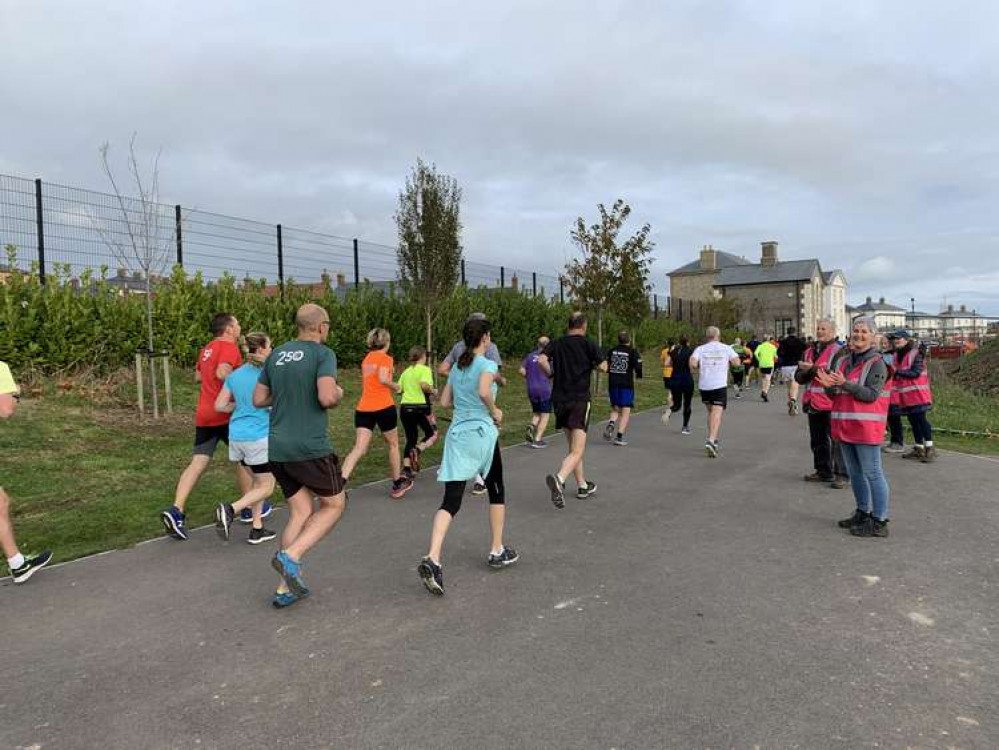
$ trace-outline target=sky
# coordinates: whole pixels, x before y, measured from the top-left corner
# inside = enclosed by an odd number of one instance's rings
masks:
[[[80,3],[76,0],[0,0],[0,172],[104,190],[107,186],[99,167],[98,146],[106,140],[121,155],[134,131],[144,156],[161,149],[161,191],[166,201],[393,245],[398,190],[418,157],[457,179],[463,190],[464,247],[467,259],[557,274],[574,252],[568,233],[578,215],[595,221],[597,204],[623,198],[632,206],[634,229],[649,221],[655,244],[652,284],[665,294],[667,272],[695,258],[703,244],[758,260],[761,240],[777,240],[781,259],[818,257],[824,269],[843,269],[854,304],[869,296],[934,313],[947,301],[999,316],[999,44],[999,3],[872,0],[868,2],[695,0],[437,2],[267,3],[244,0]]]

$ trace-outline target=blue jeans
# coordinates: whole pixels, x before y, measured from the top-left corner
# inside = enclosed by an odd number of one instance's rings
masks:
[[[890,490],[882,468],[880,446],[845,443],[841,443],[843,458],[850,478],[858,509],[872,514],[878,520],[888,519]]]

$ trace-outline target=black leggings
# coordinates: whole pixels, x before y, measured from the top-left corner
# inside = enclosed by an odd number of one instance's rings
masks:
[[[890,444],[903,445],[904,443],[904,434],[901,416],[897,414],[890,414],[888,418],[888,425],[890,436]]]
[[[927,441],[932,442],[933,437],[932,432],[932,428],[928,420],[926,412],[912,413],[906,415],[913,431],[915,444],[923,444]]]
[[[682,410],[683,414],[683,427],[688,426],[692,410],[692,401],[694,390],[693,381],[688,384],[682,384],[678,385],[674,383],[671,389],[673,403],[670,410],[675,413]]]
[[[429,440],[436,432],[436,427],[429,422],[430,407],[422,405],[409,406],[403,405],[400,412],[401,420],[406,437],[406,441],[402,457],[407,457],[411,451],[416,448],[419,442],[418,435],[419,430],[423,430],[424,441]]]
[[[498,438],[494,448],[492,464],[488,473],[485,478],[485,484],[491,505],[505,505],[505,493],[501,455]],[[445,481],[445,491],[441,509],[447,512],[453,517],[459,512],[468,480]]]

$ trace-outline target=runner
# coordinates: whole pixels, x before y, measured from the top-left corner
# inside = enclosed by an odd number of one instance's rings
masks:
[[[269,411],[265,408],[259,409],[253,405],[253,394],[264,364],[272,349],[270,338],[265,333],[250,333],[245,338],[245,353],[247,361],[227,377],[215,403],[216,412],[230,414],[229,433],[229,460],[240,464],[250,470],[253,476],[251,489],[233,503],[222,503],[216,509],[216,530],[225,541],[229,540],[232,525],[237,513],[250,508],[252,526],[247,541],[254,545],[274,539],[277,533],[264,527],[261,516],[262,504],[274,493],[275,481],[268,462]]]
[[[337,367],[335,354],[324,345],[330,326],[328,314],[319,305],[307,304],[299,308],[296,317],[299,338],[275,348],[265,363],[254,392],[253,403],[258,408],[271,407],[268,450],[271,469],[287,500],[290,517],[282,534],[281,548],[271,563],[282,579],[273,601],[274,607],[286,607],[309,595],[301,574],[302,560],[305,554],[336,526],[346,506],[345,481],[328,435],[328,410],[342,402],[343,391],[336,381]],[[318,498],[318,509],[314,509],[314,498]]]
[[[634,377],[642,378],[642,368],[643,364],[640,353],[631,346],[631,338],[627,330],[618,333],[618,345],[608,352],[608,385],[611,410],[609,421],[604,432],[604,439],[618,446],[628,446],[626,434],[631,412],[634,406]],[[620,415],[620,424],[617,423]]]
[[[402,395],[400,407],[400,417],[406,437],[406,442],[403,454],[403,472],[411,479],[420,470],[421,454],[436,443],[438,435],[436,426],[432,421],[432,409],[431,398],[436,395],[433,382],[433,375],[427,364],[427,350],[421,346],[414,346],[409,353],[410,366],[400,375],[399,382]],[[423,433],[424,439],[421,443],[418,439],[420,429]]]
[[[393,381],[394,361],[388,353],[391,341],[389,332],[382,328],[374,328],[367,334],[366,344],[369,351],[362,363],[362,395],[355,412],[354,420],[356,436],[354,446],[344,461],[342,471],[344,481],[349,481],[357,464],[369,449],[373,432],[377,426],[385,440],[392,483],[389,495],[395,499],[403,497],[413,486],[412,478],[402,475],[397,426],[398,418],[393,394],[401,391],[399,384]]]
[[[0,547],[4,555],[14,583],[18,584],[26,582],[31,576],[50,562],[53,555],[49,550],[34,556],[26,556],[22,554],[16,542],[10,517],[10,498],[0,486]],[[20,401],[20,388],[15,382],[7,362],[0,361],[0,419],[8,419],[13,416]]]
[[[187,499],[211,461],[219,442],[229,444],[229,414],[215,411],[215,402],[226,378],[243,362],[237,342],[240,336],[240,326],[237,319],[229,313],[221,312],[212,317],[211,330],[214,339],[199,352],[194,380],[199,383],[199,399],[196,412],[194,449],[191,462],[181,475],[176,488],[173,505],[159,514],[167,534],[178,540],[187,540],[185,507]],[[241,496],[246,494],[252,486],[252,476],[244,465],[234,464],[238,488]]]
[[[707,413],[708,435],[705,445],[705,452],[709,457],[716,458],[719,453],[719,436],[723,413],[727,406],[728,389],[727,385],[729,369],[742,361],[732,347],[719,341],[720,331],[717,327],[711,326],[706,329],[706,343],[696,348],[690,358],[690,366],[698,371],[698,385],[702,401],[705,405]]]
[[[777,348],[771,341],[764,339],[754,348],[754,354],[760,375],[761,385],[761,397],[764,402],[769,402],[768,396],[774,369],[777,352]]]
[[[830,319],[822,319],[817,322],[815,341],[806,351],[796,371],[795,380],[805,388],[802,401],[808,422],[814,471],[804,477],[804,481],[829,483],[835,489],[845,488],[847,481],[846,470],[842,460],[841,447],[832,439],[831,430],[832,399],[815,380],[816,373],[834,370],[837,356],[842,348],[836,339],[836,324]]]
[[[453,346],[449,353],[438,367],[438,374],[442,377],[447,378],[451,370],[464,350],[465,345],[463,340],[459,340]],[[490,343],[485,352],[485,357],[496,364],[498,369],[494,376],[497,384],[502,387],[507,384],[506,378],[501,374],[502,362],[498,348],[495,343]],[[471,491],[473,495],[486,495],[486,486],[483,477],[476,475]],[[468,320],[486,320],[485,313],[475,312],[469,316]]]
[[[751,358],[747,366],[746,385],[747,389],[752,386],[754,379],[760,377],[758,366],[755,356],[755,349],[759,346],[760,340],[755,335],[752,339],[746,343],[746,348],[750,351]]]
[[[553,380],[552,400],[556,419],[556,429],[564,430],[570,450],[557,472],[546,477],[546,482],[551,494],[551,499],[556,508],[564,508],[565,482],[571,473],[577,481],[577,498],[584,499],[597,492],[597,485],[585,479],[583,461],[590,415],[590,379],[594,368],[607,373],[606,358],[598,346],[586,337],[587,321],[583,312],[573,312],[569,318],[567,335],[551,343],[539,359],[540,366]]]
[[[671,381],[673,372],[673,368],[669,354],[673,346],[672,340],[667,340],[660,353],[660,358],[662,369],[663,381],[666,392],[666,399],[663,407],[661,420],[664,425],[668,424],[672,412],[670,408],[672,404],[671,387]]]
[[[443,503],[434,516],[429,551],[418,566],[418,571],[426,589],[436,595],[444,595],[441,555],[443,543],[450,525],[460,508],[467,481],[478,474],[485,475],[490,504],[489,515],[492,539],[487,562],[491,568],[500,569],[517,562],[519,556],[513,548],[504,545],[505,497],[498,427],[502,423],[503,413],[495,404],[497,364],[483,356],[491,341],[489,321],[479,318],[467,321],[463,329],[464,350],[449,373],[448,381],[441,395],[442,406],[454,406],[452,421],[445,440],[443,460],[438,475],[438,481],[445,484]]]
[[[901,413],[907,417],[913,432],[914,445],[910,452],[903,454],[903,458],[920,460],[924,463],[930,463],[936,460],[937,454],[933,442],[932,427],[927,416],[933,405],[933,399],[928,370],[925,360],[926,352],[925,346],[917,343],[908,329],[898,329],[890,336],[895,348],[893,400],[900,407]]]
[[[527,392],[532,411],[532,419],[526,430],[526,441],[529,447],[537,449],[545,448],[549,445],[543,439],[552,411],[551,400],[552,385],[550,379],[540,367],[538,361],[541,354],[551,341],[546,335],[538,338],[536,349],[527,356],[523,361],[519,371],[526,378]]]
[[[805,343],[796,334],[796,329],[790,327],[787,334],[781,342],[778,351],[778,357],[780,361],[782,378],[788,385],[788,410],[789,416],[796,416],[800,411],[798,401],[799,384],[795,378],[798,368],[798,364],[804,359]]]
[[[877,329],[873,318],[859,317],[853,321],[850,352],[838,357],[835,370],[816,373],[815,379],[832,398],[832,437],[842,443],[843,456],[847,467],[856,501],[856,510],[852,516],[837,522],[840,528],[848,529],[853,536],[887,537],[889,533],[889,511],[890,489],[882,469],[880,447],[884,433],[890,398],[890,371],[874,344]]]
[[[690,360],[693,350],[689,345],[689,339],[685,336],[681,336],[678,344],[670,351],[669,360],[672,368],[671,389],[671,413],[682,411],[683,422],[680,434],[691,435],[689,424],[692,412],[692,401],[694,389],[694,381],[690,366]]]
[[[745,386],[747,359],[751,361],[752,356],[747,347],[743,346],[741,338],[735,338],[732,348],[739,358],[740,361],[738,365],[734,365],[730,368],[732,376],[735,399],[741,399],[741,393]]]

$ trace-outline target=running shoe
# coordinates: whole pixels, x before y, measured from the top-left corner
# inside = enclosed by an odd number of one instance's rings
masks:
[[[230,533],[235,514],[232,505],[227,503],[221,503],[216,508],[216,520],[215,527],[218,534],[224,541],[228,541],[230,537]]]
[[[852,525],[849,530],[849,533],[854,536],[865,537],[873,536],[874,528],[874,520],[872,516],[868,515],[856,524]]]
[[[681,434],[684,435],[690,435],[692,434],[691,430],[688,426],[684,426],[681,430]]]
[[[497,554],[490,553],[488,557],[488,565],[493,568],[502,568],[518,562],[519,556],[513,548],[505,546],[501,553]]]
[[[838,521],[837,524],[840,528],[849,529],[862,523],[866,520],[870,518],[870,514],[861,510],[857,509],[851,517]]]
[[[924,463],[931,463],[935,461],[937,457],[937,452],[934,446],[931,446],[924,448],[924,453],[920,460]]]
[[[252,511],[250,508],[246,508],[241,511],[239,519],[241,523],[248,524],[252,523]],[[273,507],[271,503],[267,501],[265,501],[262,506],[261,511],[261,518],[267,518],[273,513]]]
[[[548,447],[550,445],[546,441],[542,440],[536,440],[538,441],[533,441],[530,445],[531,448],[536,449],[543,449]]]
[[[672,410],[668,407],[664,407],[662,412],[661,419],[661,423],[664,425],[668,425],[672,414]]]
[[[444,595],[443,574],[442,567],[432,561],[429,557],[424,557],[418,567],[418,572],[424,585],[429,592],[440,597]]]
[[[904,446],[899,443],[891,443],[881,449],[887,453],[904,453]]]
[[[577,488],[576,499],[584,499],[594,495],[597,491],[598,487],[596,483],[589,481],[587,481],[585,486]]]
[[[417,448],[412,448],[408,455],[411,469],[413,473],[418,473],[420,470],[420,450]]]
[[[309,596],[311,592],[307,589],[302,589],[301,593],[297,594],[290,591],[280,592],[276,593],[272,603],[273,607],[279,609],[286,608]]]
[[[837,475],[830,484],[830,487],[837,490],[844,489],[849,486],[849,478],[841,475]]]
[[[833,477],[825,477],[816,472],[810,474],[804,475],[804,482],[821,483],[829,483],[835,480]]]
[[[718,446],[717,442],[709,440],[705,444],[705,451],[707,456],[711,458],[718,458]]]
[[[475,481],[471,490],[471,494],[476,495],[484,495],[487,491],[486,487],[484,483],[479,481]]]
[[[909,452],[903,454],[901,458],[905,459],[922,460],[925,453],[925,448],[921,445],[916,445],[911,448]]]
[[[399,479],[394,481],[390,490],[390,497],[397,499],[401,498],[412,488],[414,484],[412,479],[401,475]]]
[[[275,532],[266,528],[255,529],[255,528],[250,531],[247,542],[252,545],[256,545],[275,539],[277,535]]]
[[[279,574],[283,579],[291,592],[301,597],[303,593],[308,591],[301,576],[301,563],[294,560],[284,551],[278,551],[272,560],[272,566]]]
[[[185,528],[186,515],[174,506],[161,512],[160,517],[167,534],[179,540],[188,540],[188,535]]]
[[[871,536],[881,538],[885,538],[889,536],[889,519],[879,520],[872,517],[872,521]]]
[[[761,397],[763,401],[768,403],[769,401],[768,394],[765,392],[761,392]]]
[[[617,438],[613,441],[613,445],[623,447],[629,445],[627,439],[623,436]]]
[[[796,400],[792,399],[788,401],[788,410],[789,416],[793,417],[798,414],[798,405]]]
[[[737,389],[735,392],[734,398],[737,399],[741,399],[742,395],[740,390]]]
[[[32,557],[25,557],[24,563],[18,569],[11,569],[11,574],[14,584],[24,583],[36,572],[47,565],[53,557],[53,553],[49,551],[45,551],[40,554]]]
[[[415,475],[411,467],[405,465],[402,469],[402,474],[411,480],[415,480]]]
[[[612,441],[616,434],[616,423],[613,421],[609,421],[603,432],[603,436],[606,441]]]
[[[546,476],[546,483],[551,493],[551,500],[554,506],[559,509],[563,509],[565,505],[564,489],[564,483],[558,478],[557,474],[551,474]]]
[[[530,424],[526,426],[525,435],[525,440],[528,445],[532,446],[535,441],[535,429],[534,425]]]

